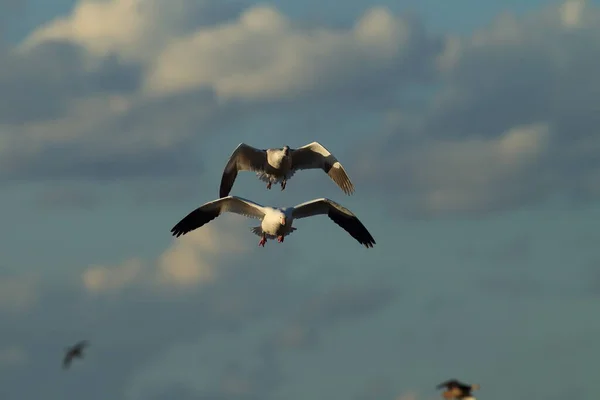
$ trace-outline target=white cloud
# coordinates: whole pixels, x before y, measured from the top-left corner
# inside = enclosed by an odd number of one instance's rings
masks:
[[[534,168],[546,148],[549,135],[548,127],[542,124],[513,128],[497,138],[487,139],[472,139],[461,141],[432,141],[422,148],[405,155],[405,162],[411,165],[415,184],[423,194],[417,201],[423,208],[440,212],[462,212],[476,209],[482,204],[493,204],[496,200],[507,201],[506,194],[497,193],[496,188],[500,185],[504,187],[511,182],[522,186],[520,179],[530,168]],[[518,187],[509,194],[519,198],[527,187]]]
[[[126,261],[120,265],[115,267],[99,266],[93,266],[84,271],[82,278],[83,282],[86,289],[91,292],[95,293],[118,290],[132,284],[141,275],[143,268],[142,260],[136,259],[132,259]]]
[[[579,26],[581,21],[582,16],[585,9],[586,4],[586,0],[568,0],[562,3],[560,17],[561,15],[561,20],[564,26],[570,28]]]
[[[377,8],[366,11],[351,30],[338,30],[323,28],[301,29],[274,8],[267,6],[256,6],[246,10],[237,21],[214,27],[201,29],[168,45],[158,58],[146,81],[146,90],[160,93],[185,90],[195,87],[211,87],[221,99],[235,98],[252,99],[291,97],[296,95],[342,84],[384,71],[403,61],[402,56],[406,54],[418,34],[409,20],[395,17],[387,9]]]
[[[241,235],[245,233],[249,235],[239,223],[244,218],[233,216],[222,216],[218,222],[219,226],[213,223],[205,226],[180,238],[174,239],[172,243],[154,262],[146,263],[138,258],[132,258],[116,266],[91,266],[82,273],[82,281],[85,288],[91,293],[112,293],[121,291],[127,287],[138,286],[152,287],[160,291],[175,288],[183,289],[196,287],[203,284],[213,283],[219,276],[219,266],[224,258],[248,251],[248,244]]]
[[[113,52],[128,60],[147,61],[151,60],[161,48],[173,38],[185,31],[191,17],[198,13],[207,14],[214,14],[213,9],[219,6],[216,2],[207,1],[173,0],[166,2],[162,0],[80,0],[69,15],[56,19],[37,29],[23,42],[22,49],[30,49],[44,42],[56,40],[66,41],[83,46],[93,54],[102,56]],[[201,23],[203,18],[198,18],[196,23]]]
[[[172,246],[161,255],[158,261],[158,281],[164,284],[184,287],[213,282],[218,276],[219,257],[225,254],[231,254],[248,251],[248,245],[239,234],[243,228],[238,225],[229,225],[228,229],[208,225],[203,227],[199,230],[175,240]]]

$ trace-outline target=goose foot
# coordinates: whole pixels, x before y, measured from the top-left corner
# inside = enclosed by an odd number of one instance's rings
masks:
[[[270,190],[272,186],[272,182],[269,182],[266,187],[266,188]]]
[[[281,190],[283,191],[286,187],[286,182],[284,179],[281,183]]]
[[[258,245],[261,247],[265,247],[265,245],[267,241],[266,237],[263,235],[260,240]]]
[[[284,242],[284,237],[285,236],[281,235],[277,237],[277,241],[280,243]]]

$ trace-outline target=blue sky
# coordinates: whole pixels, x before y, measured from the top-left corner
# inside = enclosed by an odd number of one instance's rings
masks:
[[[0,281],[0,399],[11,400],[86,398],[92,400],[288,399],[425,400],[439,398],[434,385],[451,377],[482,385],[477,399],[592,397],[600,319],[596,318],[600,283],[597,223],[600,213],[600,170],[596,71],[600,70],[600,6],[598,2],[482,1],[351,1],[325,6],[314,0],[264,3],[186,0],[147,0],[135,8],[133,0],[29,2],[19,10],[0,0],[8,45],[0,48],[0,167],[2,219]],[[319,170],[296,174],[284,191],[267,189],[252,173],[240,173],[232,193],[266,205],[285,206],[328,196],[354,211],[378,241],[373,249],[365,249],[324,216],[294,222],[298,230],[282,244],[272,241],[263,249],[249,229],[258,223],[236,216],[223,216],[183,238],[173,239],[168,230],[192,209],[217,197],[220,178],[228,156],[241,141],[257,147],[300,146],[318,140],[339,158],[356,186],[356,194],[347,197]],[[59,368],[64,347],[83,338],[93,342],[85,359],[66,373]]]

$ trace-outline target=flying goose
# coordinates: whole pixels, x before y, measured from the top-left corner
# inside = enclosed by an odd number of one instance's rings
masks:
[[[89,346],[89,341],[83,340],[71,347],[66,349],[66,353],[63,360],[63,368],[68,369],[71,363],[74,358],[78,358],[83,359],[83,349]]]
[[[348,196],[354,192],[354,187],[341,163],[323,146],[317,142],[313,142],[297,149],[291,149],[288,145],[281,148],[258,149],[243,143],[239,144],[230,157],[225,167],[221,181],[219,195],[222,198],[229,195],[239,171],[255,171],[259,179],[267,183],[267,189],[271,189],[273,183],[281,183],[281,190],[285,189],[287,181],[299,170],[310,169],[322,169]]]
[[[442,396],[447,399],[473,400],[475,399],[472,394],[472,390],[478,390],[480,387],[480,385],[476,384],[469,385],[461,382],[455,379],[451,379],[436,386],[436,389],[446,388],[447,390],[442,393]]]
[[[230,212],[261,220],[261,225],[251,229],[253,233],[261,237],[258,245],[264,247],[268,238],[272,239],[276,238],[279,243],[283,242],[285,237],[296,230],[292,225],[294,220],[322,214],[327,214],[330,219],[344,229],[355,239],[367,248],[373,247],[375,241],[367,229],[352,212],[333,201],[326,198],[315,199],[292,207],[282,208],[265,207],[249,200],[234,196],[229,196],[206,203],[187,215],[170,230],[174,237],[178,237],[201,227],[211,221],[224,212]]]

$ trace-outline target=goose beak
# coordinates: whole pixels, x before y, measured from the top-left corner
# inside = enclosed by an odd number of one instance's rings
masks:
[[[282,225],[286,225],[286,217],[281,217],[281,223]]]

